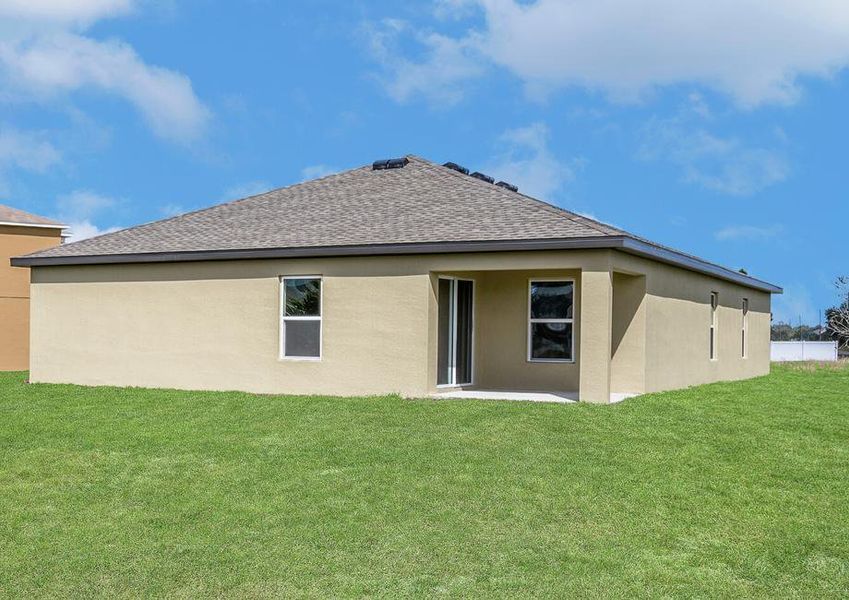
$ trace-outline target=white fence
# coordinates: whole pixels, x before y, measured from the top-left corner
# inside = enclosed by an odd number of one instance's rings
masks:
[[[780,342],[773,341],[771,344],[771,361],[776,362],[799,361],[838,361],[837,341],[824,342],[802,341]]]

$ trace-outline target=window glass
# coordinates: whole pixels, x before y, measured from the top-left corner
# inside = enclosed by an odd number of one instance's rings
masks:
[[[287,320],[285,323],[284,355],[290,357],[298,357],[311,358],[320,356],[320,336],[321,320]]]
[[[316,277],[295,277],[293,278],[283,278],[281,283],[283,310],[281,328],[281,355],[285,358],[321,358],[321,279]]]
[[[718,293],[712,291],[710,297],[711,312],[710,329],[709,334],[710,340],[709,355],[711,360],[715,360],[717,357],[717,350],[716,337],[718,298]]]
[[[531,323],[531,359],[572,360],[572,323],[553,322]]]
[[[573,357],[573,308],[574,284],[569,281],[530,281],[530,300],[528,340],[528,360],[572,361]]]
[[[531,282],[531,319],[571,319],[573,310],[573,284],[569,282]]]
[[[285,316],[320,316],[320,295],[321,279],[285,279]]]

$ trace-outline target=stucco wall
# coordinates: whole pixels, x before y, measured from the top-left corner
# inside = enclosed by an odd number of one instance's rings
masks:
[[[19,226],[0,226],[0,371],[15,370],[26,370],[29,365],[29,324],[30,270],[26,268],[11,267],[10,258],[58,245],[61,239],[59,229],[49,229]]]
[[[708,380],[760,374],[768,365],[768,295],[746,290],[751,303],[749,362],[738,365],[725,356],[731,346],[732,315],[720,317],[720,361],[705,365],[707,289],[719,288],[722,303],[732,303],[732,292],[744,289],[685,271],[603,250],[388,257],[209,262],[148,265],[40,267],[33,270],[32,381],[171,387],[189,389],[239,389],[258,392],[337,394],[364,394],[396,392],[417,397],[435,391],[437,312],[435,273],[458,274],[476,279],[475,382],[479,388],[575,390],[592,384],[592,398],[600,402],[606,390],[628,385],[644,371],[646,391],[688,385]],[[529,364],[526,359],[527,280],[531,276],[560,276],[576,278],[575,364]],[[323,357],[320,362],[279,360],[279,277],[283,275],[320,275],[324,277]],[[622,331],[625,371],[615,367],[617,276],[610,269],[644,269],[647,292],[637,321],[644,329],[645,369],[625,358],[640,348],[640,339]],[[765,348],[766,364],[761,360],[760,343]],[[581,361],[590,352],[594,360]]]
[[[642,275],[631,275],[620,273],[613,273],[613,303],[610,388],[611,393],[625,394],[642,393],[645,389],[646,361],[646,277]]]
[[[614,268],[646,275],[646,366],[644,391],[649,392],[680,388],[714,381],[741,379],[767,374],[769,370],[770,310],[771,296],[767,293],[671,266],[617,253],[614,260]],[[709,354],[710,294],[713,290],[719,293],[717,359],[712,361]],[[741,330],[743,298],[749,298],[749,331],[748,358],[742,358]]]
[[[209,269],[205,279],[162,280],[154,272],[169,272],[168,267],[143,267],[145,280],[117,283],[107,281],[63,284],[37,284],[33,286],[33,356],[31,376],[34,381],[69,381],[85,384],[101,384],[315,394],[368,394],[382,392],[419,393],[426,385],[428,319],[427,314],[428,278],[422,275],[384,277],[323,275],[323,355],[320,361],[279,359],[279,284],[276,275],[219,277]],[[309,271],[281,269],[284,275],[319,274],[323,270],[314,265]],[[99,269],[106,280],[115,268]]]

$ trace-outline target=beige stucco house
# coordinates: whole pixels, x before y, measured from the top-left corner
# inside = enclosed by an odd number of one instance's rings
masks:
[[[9,262],[12,257],[60,245],[65,226],[51,219],[32,214],[16,208],[0,205],[0,371],[18,371],[27,369],[29,356],[29,332],[30,298],[29,271],[24,268],[13,268]]]
[[[412,156],[348,171],[222,205],[17,258],[14,264],[32,268],[31,381],[305,394],[361,395],[396,392],[409,396],[425,396],[462,390],[548,392],[602,404],[626,395],[767,374],[769,366],[770,297],[779,287],[637,237],[518,193],[514,188],[448,162],[446,167]]]

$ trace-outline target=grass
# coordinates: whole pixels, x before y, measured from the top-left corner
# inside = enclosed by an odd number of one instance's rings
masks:
[[[777,366],[768,377],[647,396],[611,407],[472,401],[413,401],[392,397],[338,399],[25,384],[24,373],[0,374],[0,596],[219,596],[242,597],[293,596],[532,596],[845,597],[849,592],[849,368]]]

